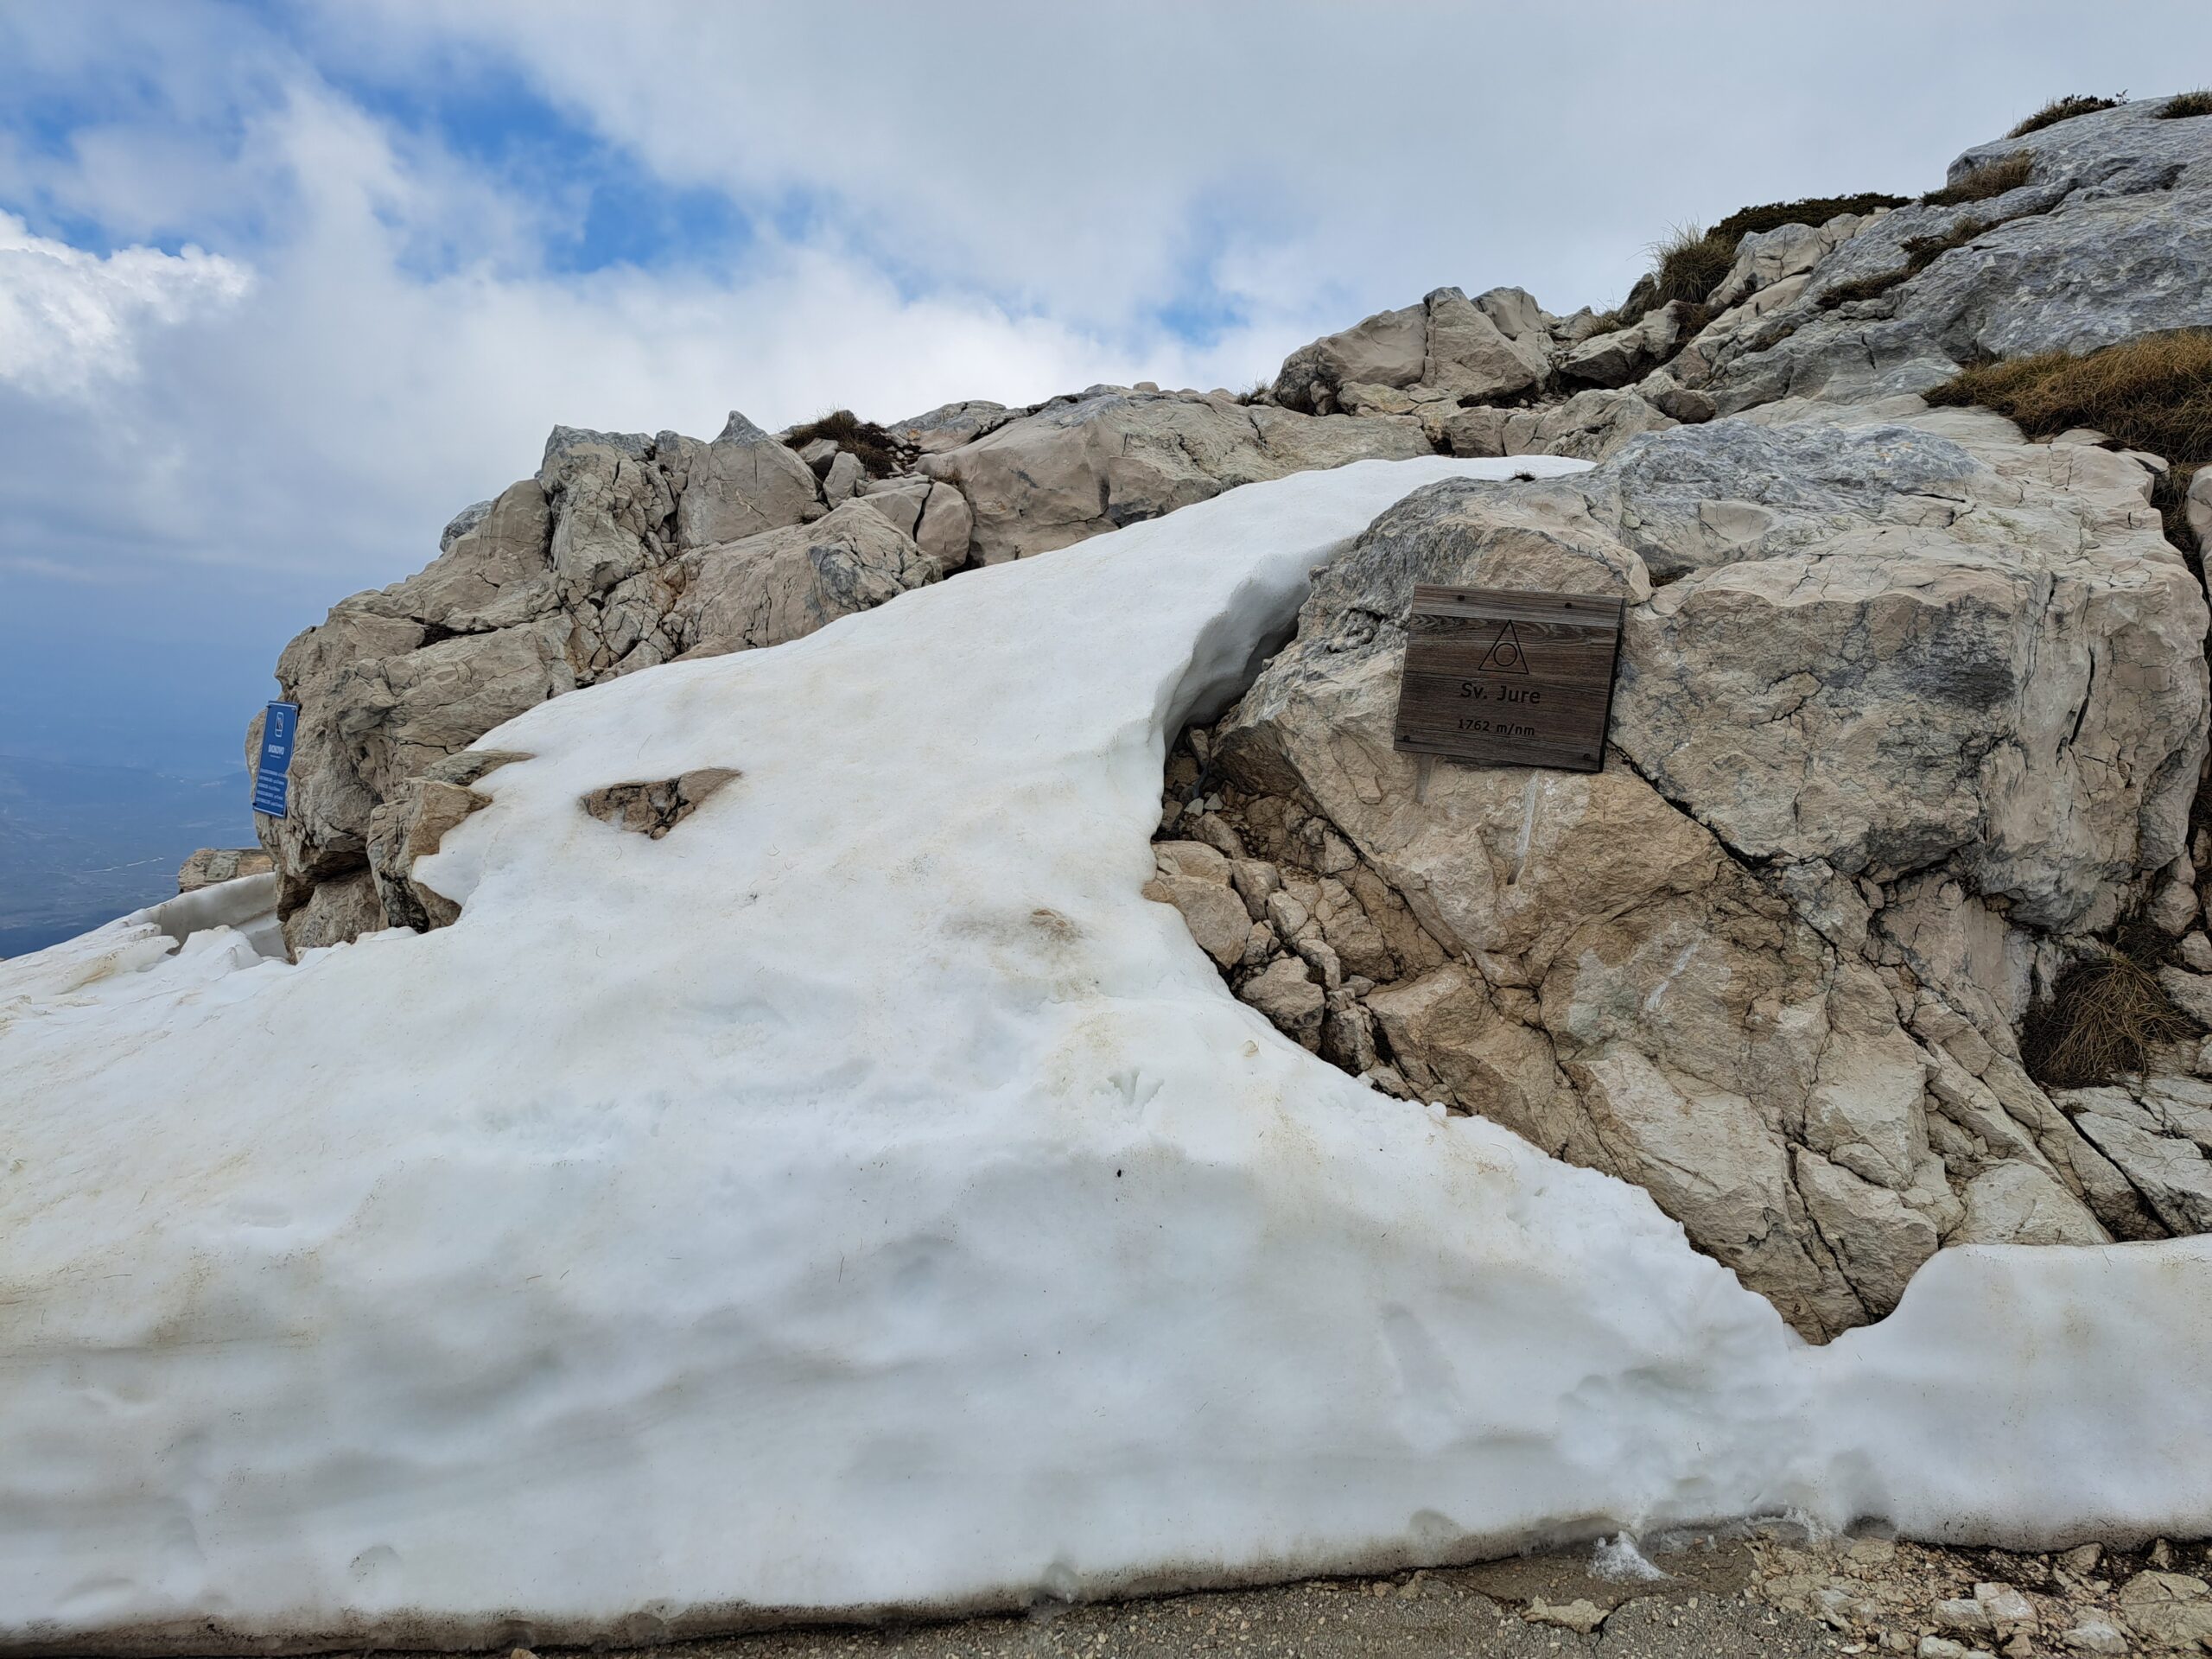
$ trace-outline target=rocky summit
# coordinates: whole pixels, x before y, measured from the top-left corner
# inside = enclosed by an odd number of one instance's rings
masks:
[[[1384,1090],[1496,1120],[1556,1156],[1636,1182],[1708,1253],[1815,1341],[1885,1315],[1929,1257],[1954,1243],[2100,1244],[2212,1230],[2212,960],[2198,876],[2209,874],[2203,538],[2212,535],[2212,474],[2084,423],[2037,432],[1940,391],[1969,367],[2104,350],[2212,325],[2212,121],[2150,99],[2093,110],[1965,151],[1930,194],[1750,210],[1696,245],[1712,262],[1689,289],[1669,261],[1615,314],[1554,315],[1521,288],[1441,289],[1299,349],[1253,394],[1098,386],[1025,410],[967,401],[877,429],[849,420],[772,436],[736,413],[714,440],[556,428],[538,473],[457,516],[423,572],[340,605],[283,652],[277,683],[302,710],[291,817],[259,819],[291,951],[452,919],[459,907],[409,874],[484,799],[475,739],[543,700],[656,664],[779,645],[968,569],[1039,555],[1257,481],[1376,457],[1557,455],[1597,463],[1572,477],[1433,484],[1389,510],[1318,575],[1291,637],[1219,720],[1188,730],[1169,756],[1154,882],[1242,998],[1294,1039]],[[1459,766],[1395,752],[1389,729],[1412,587],[1421,582],[1621,596],[1628,603],[1605,770],[1592,775]],[[2032,1028],[2088,973],[2143,979],[2161,1017],[2123,1076],[2038,1065]]]

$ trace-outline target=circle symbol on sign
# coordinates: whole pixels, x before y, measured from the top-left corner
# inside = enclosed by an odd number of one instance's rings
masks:
[[[1523,652],[1518,641],[1516,624],[1507,621],[1493,641],[1478,669],[1478,672],[1492,671],[1527,673]]]

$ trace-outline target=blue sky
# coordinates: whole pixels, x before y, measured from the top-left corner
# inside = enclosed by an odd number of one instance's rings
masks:
[[[712,433],[733,407],[774,426],[841,405],[891,419],[958,396],[1029,401],[1101,380],[1245,386],[1303,340],[1441,284],[1522,283],[1557,312],[1618,299],[1667,226],[1777,197],[1932,186],[1949,156],[2058,92],[2170,90],[2212,80],[2212,8],[2191,5],[1472,5],[778,6],[407,0],[286,6],[145,0],[0,11],[0,753],[213,771],[231,766],[281,645],[345,593],[397,579],[428,560],[445,518],[530,471],[553,423]]]

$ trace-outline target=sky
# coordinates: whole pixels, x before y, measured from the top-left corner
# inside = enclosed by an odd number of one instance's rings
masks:
[[[1668,228],[1779,198],[1934,187],[1951,156],[2062,92],[2157,94],[2212,82],[2212,5],[2183,3],[1523,3],[719,4],[499,0],[353,0],[327,3],[0,3],[0,753],[204,776],[232,767],[282,645],[344,595],[419,569],[452,513],[533,471],[552,424],[713,435],[733,408],[772,429],[842,406],[887,421],[961,397],[1021,404],[1102,381],[1249,387],[1300,343],[1440,286],[1523,285],[1556,313],[1618,301]]]

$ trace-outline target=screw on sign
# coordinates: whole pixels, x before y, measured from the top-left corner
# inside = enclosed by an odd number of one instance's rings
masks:
[[[1408,645],[1394,728],[1394,746],[1402,751],[1444,756],[1478,765],[1536,766],[1592,772],[1602,768],[1624,600],[1612,596],[1445,587],[1417,585],[1407,620]]]

